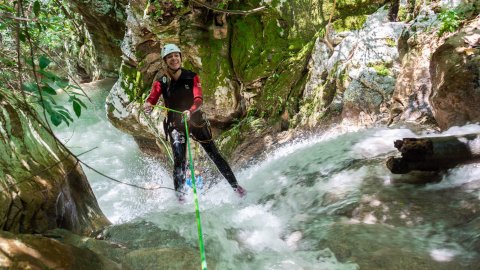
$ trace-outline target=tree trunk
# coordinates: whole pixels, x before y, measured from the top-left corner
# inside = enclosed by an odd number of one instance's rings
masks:
[[[395,147],[401,152],[402,156],[401,158],[391,156],[388,158],[386,164],[392,173],[397,174],[404,174],[414,170],[421,171],[437,171],[452,168],[460,164],[472,162],[480,160],[480,134],[463,135],[443,137],[419,138],[406,138],[394,142]]]

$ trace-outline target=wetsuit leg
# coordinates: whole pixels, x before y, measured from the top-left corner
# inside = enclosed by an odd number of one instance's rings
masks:
[[[232,187],[233,188],[237,188],[238,184],[237,180],[231,168],[227,162],[222,156],[219,152],[216,146],[213,141],[209,141],[207,142],[202,142],[201,145],[215,164],[221,173],[226,179]]]
[[[226,179],[233,188],[237,188],[238,184],[237,180],[231,168],[227,162],[220,153],[217,148],[212,139],[212,135],[207,122],[200,127],[192,127],[191,132],[195,139],[199,142],[210,158],[218,168],[220,172]]]
[[[170,137],[171,147],[172,147],[174,158],[174,167],[173,171],[174,185],[175,190],[178,191],[182,189],[185,183],[185,178],[186,156],[186,146],[185,135],[181,132],[174,129],[169,133]]]

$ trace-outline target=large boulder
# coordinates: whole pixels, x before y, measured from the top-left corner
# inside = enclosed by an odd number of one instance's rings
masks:
[[[478,17],[469,22],[458,32],[451,36],[440,46],[434,51],[430,65],[430,71],[432,83],[432,89],[431,102],[434,116],[440,128],[446,129],[452,126],[464,125],[468,123],[480,122],[480,50],[479,46],[480,42],[480,18]]]
[[[408,122],[439,127],[443,129],[457,125],[463,125],[470,122],[476,122],[480,120],[478,109],[479,77],[479,60],[478,55],[479,31],[479,19],[473,15],[469,21],[454,33],[440,31],[443,24],[442,19],[434,11],[440,7],[446,10],[452,10],[461,2],[439,2],[435,10],[435,5],[422,7],[418,15],[403,32],[398,44],[402,66],[401,70],[396,82],[395,89],[391,102],[389,123],[403,123]],[[471,9],[475,10],[475,6],[467,2],[463,8],[467,10]],[[478,14],[478,8],[472,14]]]
[[[17,233],[36,233],[55,228],[63,228],[82,234],[88,234],[101,228],[109,223],[99,207],[91,188],[79,163],[69,151],[53,137],[49,128],[30,107],[20,100],[12,92],[0,90],[0,101],[1,105],[0,114],[0,175],[0,227],[4,230]]]

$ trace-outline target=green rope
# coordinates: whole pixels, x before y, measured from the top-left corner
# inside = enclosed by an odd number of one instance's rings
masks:
[[[201,260],[201,264],[202,270],[207,270],[207,264],[203,236],[199,206],[197,192],[196,187],[195,174],[193,160],[191,151],[189,134],[188,123],[186,116],[184,116],[185,130],[187,145],[188,152],[189,156],[189,166],[191,173],[192,184],[193,190],[196,216],[198,235],[199,245]],[[177,113],[183,114],[183,112],[178,111],[162,106],[156,105],[153,107],[156,107]]]

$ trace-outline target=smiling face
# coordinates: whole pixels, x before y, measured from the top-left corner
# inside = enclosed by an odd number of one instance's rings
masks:
[[[167,65],[170,69],[175,71],[181,68],[182,61],[181,56],[181,54],[177,52],[173,52],[173,53],[168,54],[164,59]]]

